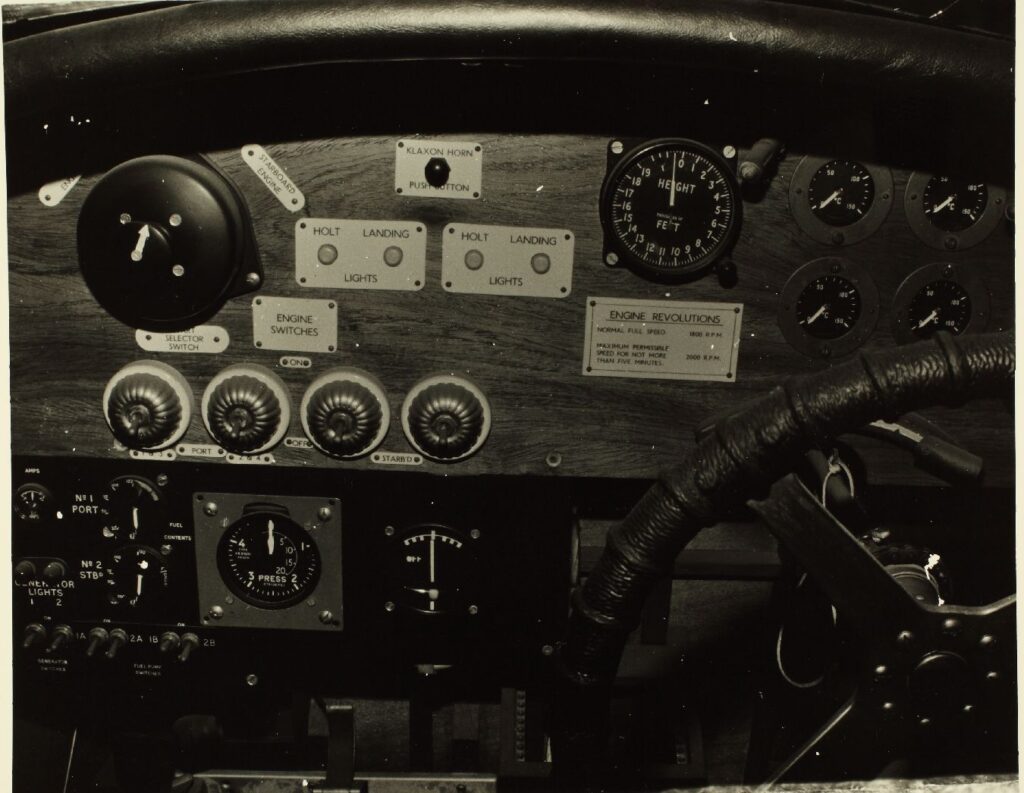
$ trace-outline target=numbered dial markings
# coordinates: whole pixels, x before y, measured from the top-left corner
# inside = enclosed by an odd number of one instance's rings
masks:
[[[100,510],[102,521],[101,532],[104,537],[125,540],[137,540],[143,535],[151,532],[155,534],[167,528],[160,492],[154,484],[140,477],[128,475],[115,478],[109,485],[107,493],[103,495]]]
[[[807,197],[812,213],[823,222],[833,227],[843,227],[851,225],[865,216],[874,201],[875,191],[874,181],[866,167],[857,162],[845,160],[832,160],[819,167],[811,179],[807,191]]]
[[[169,571],[164,559],[155,551],[144,546],[132,545],[117,550],[112,554],[105,571],[107,586],[106,596],[109,603],[115,606],[135,607],[158,598],[169,586]]]
[[[233,592],[250,604],[266,608],[283,608],[299,602],[315,589],[321,573],[321,560],[317,546],[304,528],[286,516],[274,513],[252,513],[241,518],[226,531],[218,545],[218,565],[224,581]]]
[[[929,221],[938,229],[950,232],[961,232],[973,226],[984,214],[988,201],[988,189],[984,183],[971,183],[942,176],[935,176],[928,181],[922,194],[922,208]]]
[[[398,562],[396,601],[410,610],[428,614],[439,614],[460,611],[466,607],[467,589],[475,555],[467,546],[468,541],[452,530],[442,526],[420,526],[403,538],[400,545],[401,558]]]
[[[602,219],[615,254],[643,273],[665,275],[694,273],[726,253],[736,235],[741,211],[734,178],[725,162],[711,150],[690,141],[670,141],[648,145],[627,156],[612,172],[605,184]]]
[[[861,308],[860,294],[854,285],[847,279],[837,275],[827,275],[815,279],[804,288],[797,299],[796,310],[798,322],[806,333],[818,339],[836,339],[846,334],[853,328],[860,316]]]
[[[942,330],[957,335],[963,334],[969,324],[972,316],[971,299],[965,287],[953,280],[936,280],[922,287],[911,300],[907,309],[907,327],[912,335],[922,339],[931,337],[935,332]]]

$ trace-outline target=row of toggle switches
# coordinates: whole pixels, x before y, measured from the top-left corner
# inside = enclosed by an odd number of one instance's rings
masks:
[[[23,634],[22,647],[28,649],[45,646],[46,653],[53,653],[71,645],[74,640],[74,634],[70,626],[63,624],[58,625],[48,632],[45,626],[36,622],[28,625]],[[128,642],[128,634],[121,628],[108,629],[101,627],[94,627],[88,634],[85,656],[91,658],[101,652],[104,657],[113,661],[121,648]],[[174,632],[168,631],[161,635],[158,646],[161,653],[165,655],[176,654],[178,662],[185,663],[199,644],[199,638],[195,633],[187,632],[180,636]]]

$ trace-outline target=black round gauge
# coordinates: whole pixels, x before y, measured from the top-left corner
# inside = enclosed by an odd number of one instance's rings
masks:
[[[933,176],[927,183],[921,196],[923,211],[931,223],[941,230],[953,232],[963,231],[978,221],[984,213],[988,200],[987,186],[983,183],[971,183],[942,176]]]
[[[891,172],[885,168],[848,159],[806,156],[798,163],[790,182],[789,202],[792,215],[803,231],[818,242],[831,245],[849,245],[865,239],[879,228],[888,215],[894,192]]]
[[[813,357],[832,358],[844,355],[859,347],[870,335],[877,321],[879,306],[877,287],[866,271],[858,264],[840,257],[824,257],[807,263],[794,272],[782,290],[778,315],[779,327],[787,341],[798,351]]]
[[[807,200],[814,215],[830,226],[843,227],[851,225],[866,215],[874,200],[875,194],[874,182],[866,167],[856,161],[835,159],[822,164],[812,176],[807,191]]]
[[[908,181],[904,202],[908,222],[915,234],[930,247],[946,251],[954,251],[972,247],[987,238],[1000,222],[1007,205],[1008,196],[1005,190],[982,182],[914,172]]]
[[[423,614],[434,615],[465,612],[468,607],[468,589],[474,574],[476,554],[469,547],[470,541],[457,531],[442,525],[428,524],[414,527],[402,536],[397,551],[400,555],[395,573],[393,598],[396,603],[406,608]]]
[[[107,600],[111,605],[133,607],[156,599],[166,591],[169,583],[168,568],[162,556],[152,549],[141,545],[130,545],[119,549],[112,554],[105,570],[107,589]]]
[[[605,234],[605,260],[609,265],[625,264],[642,276],[658,280],[681,279],[698,273],[728,252],[739,231],[742,209],[738,186],[731,166],[716,152],[700,143],[683,139],[664,139],[645,143],[618,158],[619,143],[613,143],[610,156],[615,164],[604,182],[601,201],[601,219]]]
[[[989,316],[990,296],[982,281],[970,268],[944,263],[936,263],[921,268],[910,275],[900,286],[894,299],[893,311],[894,333],[900,343],[929,338],[940,330],[956,335],[984,330]]]
[[[52,515],[53,511],[51,506],[52,496],[48,488],[40,484],[34,483],[29,483],[18,488],[14,495],[13,504],[15,513],[20,520],[31,523],[38,523]]]
[[[234,593],[248,603],[264,608],[272,609],[283,608],[299,602],[315,589],[321,575],[321,561],[318,548],[305,529],[285,515],[267,512],[254,512],[244,516],[227,529],[219,542],[217,554],[218,567],[225,582]]]
[[[828,274],[815,279],[802,288],[796,302],[796,314],[798,322],[807,334],[818,339],[836,339],[848,333],[855,325],[861,314],[861,300],[859,291],[848,279],[840,275]]]
[[[130,475],[115,478],[109,483],[107,492],[103,495],[100,510],[102,536],[109,538],[118,538],[122,540],[138,540],[144,533],[161,531],[166,527],[160,491],[152,482],[141,477]]]

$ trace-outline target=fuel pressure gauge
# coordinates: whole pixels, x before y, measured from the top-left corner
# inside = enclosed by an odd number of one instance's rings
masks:
[[[802,159],[795,169],[791,180],[789,197],[791,213],[802,230],[818,242],[834,245],[848,245],[861,241],[875,232],[886,218],[892,205],[893,183],[891,172],[885,168],[842,157],[830,158],[809,156]]]
[[[872,332],[877,321],[879,306],[877,287],[865,270],[855,263],[839,257],[826,257],[803,264],[789,279],[782,291],[778,315],[779,327],[787,341],[796,349],[809,356],[827,358],[845,355],[860,346]]]
[[[946,263],[935,263],[915,270],[900,286],[893,301],[893,330],[898,342],[903,343],[929,338],[941,330],[955,335],[983,331],[987,325],[990,307],[990,294],[980,278],[969,268]]]

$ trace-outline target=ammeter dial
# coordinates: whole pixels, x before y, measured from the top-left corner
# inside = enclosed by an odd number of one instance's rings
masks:
[[[865,270],[855,263],[839,257],[824,257],[804,264],[788,280],[782,291],[778,317],[779,327],[787,341],[796,349],[810,356],[826,358],[840,356],[854,350],[867,339],[876,324],[879,308],[877,287]]]
[[[866,167],[856,161],[835,159],[820,166],[811,178],[807,191],[807,199],[814,215],[830,226],[841,227],[851,225],[864,216],[872,205],[875,195],[874,181]]]
[[[269,609],[285,608],[300,601],[315,589],[321,575],[321,560],[318,548],[306,530],[287,516],[276,512],[254,512],[244,516],[226,530],[219,543],[217,553],[219,570],[225,582],[234,593],[250,604]]]
[[[972,183],[943,176],[934,176],[926,183],[921,199],[924,213],[932,224],[941,230],[953,232],[964,231],[978,221],[984,213],[988,200],[987,186],[983,183]]]
[[[104,537],[136,541],[143,533],[161,531],[165,528],[163,504],[159,489],[150,481],[139,476],[128,475],[118,477],[111,481],[105,494],[100,509],[102,520],[101,530]]]
[[[411,610],[426,614],[461,613],[468,607],[469,589],[473,577],[476,555],[469,546],[472,541],[447,526],[429,524],[413,527],[400,541],[400,557],[397,561],[394,598],[397,603]]]
[[[169,571],[163,557],[151,548],[139,545],[129,545],[114,552],[110,558],[105,571],[107,586],[107,600],[111,605],[134,607],[157,598],[166,590],[169,584]]]
[[[52,515],[54,511],[51,505],[53,497],[48,488],[40,484],[34,483],[29,483],[18,488],[14,495],[13,504],[15,513],[20,520],[32,523],[37,523]]]
[[[644,276],[656,279],[677,279],[695,274],[725,255],[734,243],[740,227],[742,207],[737,184],[732,168],[717,152],[697,142],[681,139],[664,139],[645,143],[621,157],[609,173],[602,190],[601,219],[605,231],[606,261],[610,264],[624,263]],[[611,158],[617,158],[613,147]]]
[[[935,263],[921,268],[910,275],[899,287],[893,301],[894,334],[899,342],[908,342],[929,338],[941,330],[955,335],[985,330],[989,316],[990,296],[983,282],[972,268],[945,263]]]

